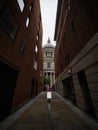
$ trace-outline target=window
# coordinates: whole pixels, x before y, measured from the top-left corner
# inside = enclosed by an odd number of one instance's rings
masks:
[[[17,0],[19,7],[21,11],[22,13],[25,5],[23,0]]]
[[[51,52],[47,52],[47,57],[51,57],[51,55],[52,57]]]
[[[36,38],[37,42],[39,39],[39,34],[37,33]]]
[[[23,38],[20,46],[20,52],[23,53],[25,48],[26,40],[27,39]]]
[[[30,11],[32,11],[33,6],[33,2],[32,2],[29,8]]]
[[[32,10],[32,6],[30,4],[29,10],[30,8],[30,12]]]
[[[37,70],[37,63],[35,59],[34,64],[33,68],[34,66],[34,70]]]
[[[2,28],[3,29],[8,33],[13,40],[15,39],[18,28],[18,25],[15,20],[8,7],[5,7],[2,11],[2,13],[0,10],[0,25]]]
[[[27,17],[26,24],[27,29],[29,25],[29,20],[30,22],[29,17]]]
[[[47,68],[51,68],[51,66],[50,62],[47,62]]]
[[[36,54],[38,52],[38,48],[36,44],[35,49]]]
[[[40,28],[40,23],[38,23],[38,31]]]

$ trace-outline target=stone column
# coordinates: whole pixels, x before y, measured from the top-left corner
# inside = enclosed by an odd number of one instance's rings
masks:
[[[50,73],[50,87],[52,87],[52,73]]]

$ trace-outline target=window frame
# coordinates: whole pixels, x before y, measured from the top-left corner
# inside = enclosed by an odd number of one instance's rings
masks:
[[[47,62],[47,68],[51,68],[51,63],[49,62]]]
[[[6,6],[1,9],[3,10],[0,10],[0,26],[2,29],[4,31],[10,36],[12,40],[15,40],[16,38],[19,26],[14,17],[11,11],[10,12],[10,8],[7,6]],[[3,15],[5,12],[6,17]],[[10,19],[8,19],[9,16]]]
[[[22,41],[20,45],[20,53],[23,54],[25,49],[26,44],[26,40],[24,36],[22,39]]]
[[[26,20],[26,25],[25,23],[26,27],[27,28],[28,28],[30,23],[30,17],[28,16]]]
[[[17,0],[17,2],[21,12],[23,12],[24,8],[25,8],[25,4],[24,0]]]

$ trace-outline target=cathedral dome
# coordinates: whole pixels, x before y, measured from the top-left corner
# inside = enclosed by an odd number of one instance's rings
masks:
[[[53,48],[56,47],[52,44],[51,43],[50,38],[48,38],[47,44],[44,45],[43,48]]]

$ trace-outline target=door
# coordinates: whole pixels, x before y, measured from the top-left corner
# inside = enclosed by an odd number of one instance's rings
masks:
[[[83,95],[84,96],[85,106],[86,107],[85,112],[93,116],[95,116],[94,110],[91,97],[89,90],[88,85],[85,74],[84,70],[83,70],[79,72],[78,75],[79,81]]]
[[[33,77],[32,81],[31,90],[31,98],[32,98],[36,95],[34,94],[35,88],[35,79]]]
[[[18,73],[19,72],[14,69],[0,62],[0,120],[1,120],[10,114],[11,109],[12,105],[13,98],[16,84]]]
[[[76,102],[74,89],[72,77],[70,77],[68,78],[63,80],[63,86],[64,94],[65,98],[66,98],[72,101],[72,103],[76,105]]]

